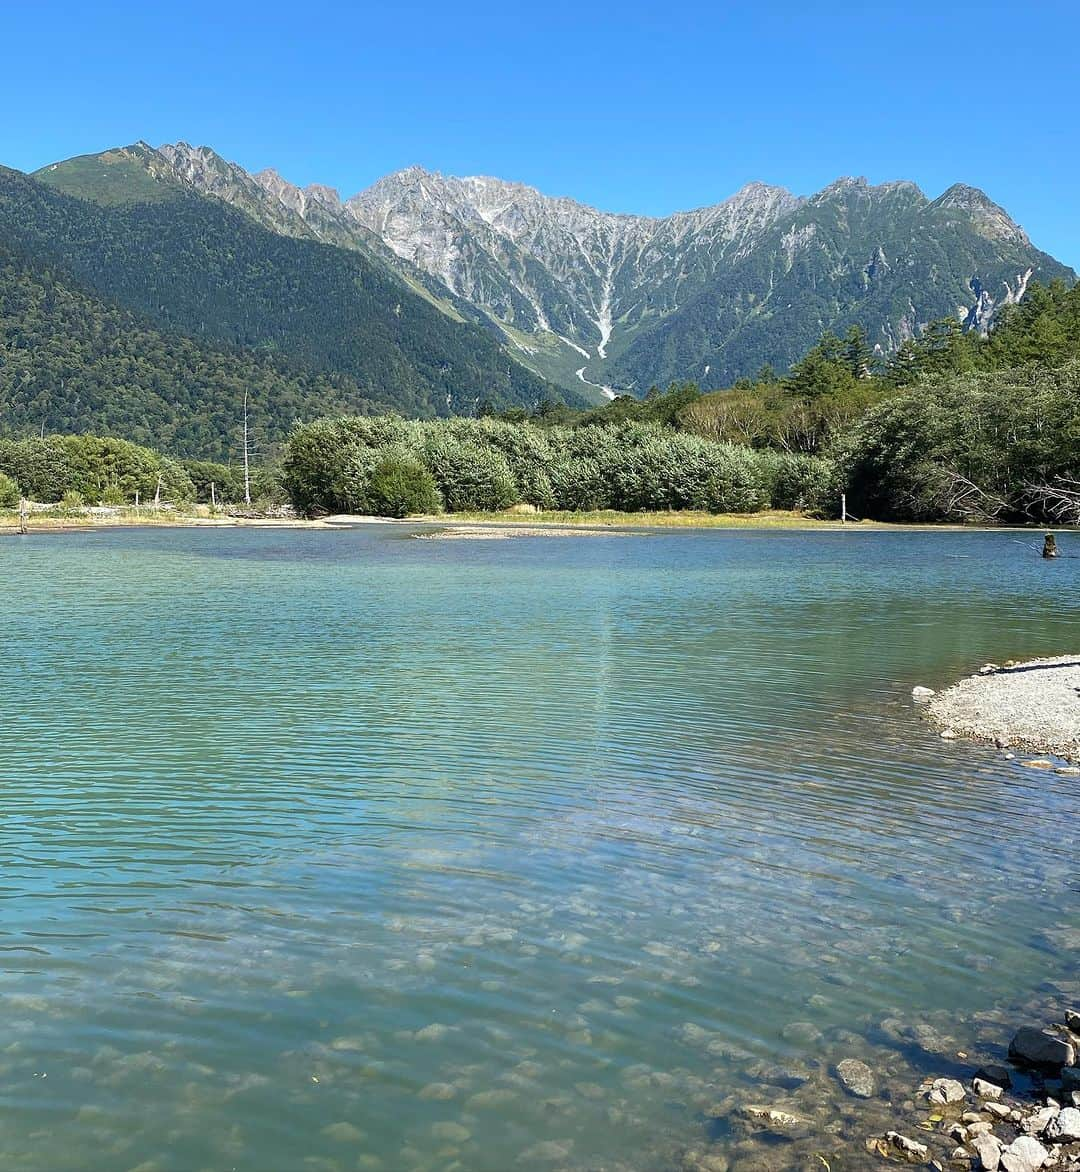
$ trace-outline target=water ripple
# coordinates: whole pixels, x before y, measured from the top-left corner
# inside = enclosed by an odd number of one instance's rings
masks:
[[[403,1169],[544,1167],[548,1141],[583,1168],[660,1169],[692,1124],[694,1098],[738,1082],[754,1057],[797,1059],[863,1013],[989,1006],[1074,963],[1054,933],[1076,923],[1077,798],[1074,779],[1024,769],[990,750],[940,742],[909,703],[913,683],[939,686],[987,658],[1028,657],[1080,646],[1076,560],[1047,568],[1000,534],[667,534],[609,542],[424,543],[378,529],[364,532],[99,532],[6,543],[0,553],[13,607],[0,634],[0,683],[6,696],[0,891],[0,1084],[8,1104],[0,1166],[24,1169],[113,1168]]]

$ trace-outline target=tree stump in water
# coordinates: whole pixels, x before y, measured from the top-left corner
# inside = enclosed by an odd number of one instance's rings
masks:
[[[1042,557],[1046,559],[1058,558],[1059,554],[1056,544],[1056,536],[1052,533],[1046,533],[1044,540],[1044,545],[1042,551]]]

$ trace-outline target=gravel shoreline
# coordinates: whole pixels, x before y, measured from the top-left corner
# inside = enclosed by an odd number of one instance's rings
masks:
[[[914,699],[926,702],[930,717],[946,737],[963,736],[996,744],[1000,748],[1016,747],[1054,755],[1070,761],[1080,761],[1080,653],[1001,666],[987,664],[981,671],[936,694],[925,688],[915,688]]]

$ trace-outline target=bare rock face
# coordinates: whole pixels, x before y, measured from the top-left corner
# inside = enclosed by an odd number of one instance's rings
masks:
[[[842,178],[808,199],[767,183],[752,182],[721,203],[661,217],[606,212],[566,197],[552,197],[524,184],[487,176],[453,177],[414,166],[388,175],[346,201],[325,185],[294,186],[270,168],[252,175],[206,148],[179,143],[152,150],[194,188],[233,203],[275,231],[373,252],[460,309],[463,302],[502,331],[513,355],[559,383],[635,390],[693,377],[707,388],[725,386],[769,363],[781,371],[805,349],[786,338],[806,336],[811,324],[798,315],[813,312],[813,330],[861,319],[876,350],[886,355],[933,319],[956,313],[968,329],[985,330],[1001,306],[1021,300],[1031,280],[1073,274],[1037,250],[1006,213],[975,188],[955,186],[934,202],[908,181],[872,185],[862,178]],[[900,252],[883,243],[883,223],[892,237],[911,236]],[[835,319],[820,318],[822,296],[835,303]],[[913,265],[923,272],[920,288],[909,288]]]
[[[800,206],[801,201],[781,188],[752,183],[721,204],[661,219],[603,212],[568,198],[551,198],[528,186],[489,177],[456,178],[413,168],[388,176],[346,203],[356,219],[382,238],[397,255],[445,281],[455,293],[490,311],[500,320],[526,332],[550,332],[588,359],[605,360],[614,331],[632,329],[648,316],[676,310],[682,301],[680,291],[698,283],[703,272],[749,251],[775,222]]]

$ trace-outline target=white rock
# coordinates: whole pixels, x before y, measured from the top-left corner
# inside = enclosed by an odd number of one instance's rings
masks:
[[[923,686],[917,686],[912,689],[912,696],[915,701],[924,701],[928,700],[936,694],[934,690]]]
[[[885,1139],[896,1149],[908,1155],[924,1159],[928,1154],[928,1147],[892,1130],[886,1133]]]
[[[949,1104],[963,1101],[965,1097],[965,1092],[962,1084],[956,1080],[940,1078],[932,1082],[929,1094],[929,1102],[939,1104]]]
[[[996,1100],[1000,1099],[1003,1093],[1003,1089],[995,1084],[991,1083],[979,1078],[975,1078],[972,1085],[975,1094],[980,1098],[986,1100]]]
[[[1074,1107],[1066,1107],[1059,1112],[1046,1128],[1046,1137],[1054,1143],[1068,1143],[1080,1141],[1080,1110]]]
[[[1020,1136],[1001,1152],[1001,1164],[1007,1172],[1035,1172],[1042,1167],[1049,1157],[1047,1149],[1031,1136]]]
[[[979,1158],[981,1168],[986,1172],[997,1172],[1000,1163],[1001,1143],[995,1136],[988,1134],[979,1134],[972,1142]]]
[[[1055,1106],[1046,1106],[1034,1112],[1022,1121],[1021,1127],[1023,1131],[1031,1135],[1040,1135],[1058,1114],[1059,1108]]]

